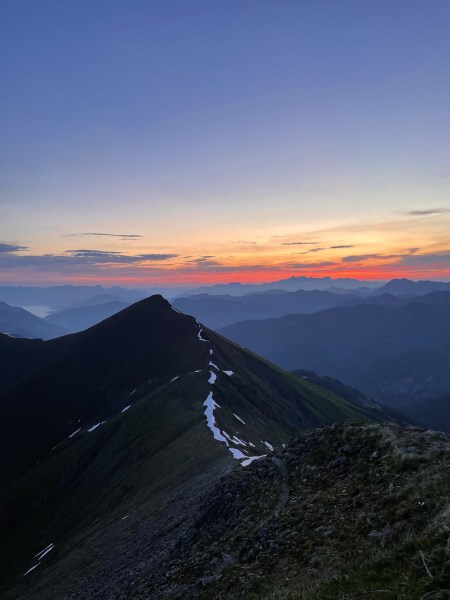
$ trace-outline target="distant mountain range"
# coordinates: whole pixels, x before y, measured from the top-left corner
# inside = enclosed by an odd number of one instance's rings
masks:
[[[308,315],[290,315],[275,319],[245,321],[220,329],[221,333],[240,344],[253,350],[285,368],[292,370],[299,367],[337,378],[360,389],[377,401],[396,407],[435,397],[450,391],[450,373],[448,366],[450,359],[450,292],[438,292],[406,301],[383,295],[354,305],[342,306]]]
[[[375,289],[384,283],[377,281],[364,281],[348,278],[315,277],[297,276],[293,276],[286,279],[279,280],[272,282],[257,284],[244,284],[237,282],[198,287],[190,291],[190,295],[196,295],[206,293],[210,295],[220,295],[227,294],[238,296],[250,293],[269,291],[274,289],[286,291],[309,290],[325,290],[333,286],[343,289],[350,290],[361,287],[371,289]]]
[[[246,319],[261,319],[292,314],[306,314],[345,304],[359,304],[362,300],[375,304],[399,305],[406,300],[430,292],[436,293],[448,289],[450,284],[435,282],[414,282],[407,280],[393,280],[384,286],[372,289],[357,287],[351,290],[332,287],[328,291],[316,290],[298,290],[291,292],[271,286],[266,290],[239,295],[223,294],[193,294],[191,290],[188,296],[176,298],[173,303],[182,311],[193,315],[208,326],[216,329]],[[134,301],[130,296],[109,294],[94,295],[65,309],[54,310],[46,317],[46,321],[63,327],[70,332],[76,332],[86,328],[117,312]],[[310,278],[293,278],[284,281],[292,284],[313,285]],[[283,285],[281,281],[273,284],[274,286]],[[323,285],[329,281],[320,280]],[[230,284],[232,291],[235,284]],[[241,293],[243,286],[238,286]]]
[[[403,278],[404,279],[395,279],[388,282],[385,285],[378,288],[377,293],[389,293],[395,295],[405,295],[409,294],[414,295],[423,295],[438,291],[445,291],[450,292],[450,282],[444,282],[428,281],[424,280],[420,281],[414,281]]]
[[[343,305],[354,305],[365,303],[376,305],[397,306],[403,306],[416,296],[412,294],[395,295],[391,292],[383,291],[391,288],[384,286],[368,295],[361,296],[357,293],[335,293],[317,290],[289,292],[278,290],[248,294],[242,296],[201,294],[175,299],[174,304],[180,311],[193,315],[211,328],[217,329],[241,321],[251,319],[264,319],[294,314],[308,314]],[[440,298],[445,303],[448,299],[449,292],[437,291],[423,296],[417,295],[417,301],[422,302],[438,303]],[[399,291],[402,286],[392,286]],[[425,285],[417,289],[426,289]],[[57,321],[50,321],[63,325]]]
[[[88,300],[80,306],[66,309],[61,311],[54,312],[44,318],[45,322],[62,328],[71,333],[81,331],[86,329],[117,313],[127,307],[130,304],[119,300],[105,301],[100,301],[96,304],[92,304]]]
[[[193,315],[211,328],[218,328],[247,319],[262,319],[296,313],[306,314],[337,306],[353,300],[361,303],[361,299],[358,295],[345,294],[341,295],[317,290],[309,291],[299,290],[294,292],[279,291],[255,293],[242,296],[220,295],[211,296],[207,294],[195,295],[184,298],[179,298],[174,301],[174,306],[183,312]]]
[[[144,533],[151,515],[164,514],[166,529],[179,512],[171,513],[171,503],[195,503],[195,498],[235,465],[247,465],[285,444],[294,433],[311,427],[328,425],[345,420],[382,421],[388,417],[377,407],[356,403],[286,372],[244,350],[171,307],[161,296],[154,296],[137,303],[85,331],[49,341],[17,339],[0,334],[0,543],[2,552],[0,597],[36,599],[58,598],[78,587],[84,566],[109,552],[129,519]],[[157,534],[157,519],[145,541],[135,541],[134,551],[153,557],[151,536]]]
[[[38,338],[49,339],[61,336],[66,334],[67,330],[55,324],[49,323],[25,310],[21,308],[10,306],[4,302],[0,302],[0,332],[15,337]]]
[[[99,285],[91,286],[62,285],[62,286],[37,287],[29,286],[0,286],[0,300],[12,305],[21,306],[33,306],[66,307],[82,302],[99,295],[104,294],[112,294],[115,298],[126,299],[130,301],[135,301],[148,295],[146,291],[129,289],[123,288],[116,286],[109,288],[105,288]]]

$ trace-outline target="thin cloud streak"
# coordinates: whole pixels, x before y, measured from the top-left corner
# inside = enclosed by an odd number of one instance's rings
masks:
[[[406,214],[410,216],[426,216],[443,214],[450,213],[450,209],[448,208],[434,208],[432,209],[423,209],[406,211],[404,214]]]
[[[27,251],[29,248],[25,246],[16,245],[14,244],[0,243],[0,253],[10,253]]]
[[[142,238],[144,237],[142,235],[134,234],[117,234],[113,233],[93,232],[83,232],[79,233],[75,233],[62,236],[67,238],[72,237],[108,237],[119,238],[123,240],[130,240]]]
[[[3,252],[0,256],[0,269],[6,269],[27,268],[32,267],[45,270],[86,266],[119,265],[136,265],[155,262],[160,263],[177,257],[177,254],[151,254],[129,255],[118,252],[114,252],[86,249],[65,250],[64,254],[50,254],[36,255],[26,254],[22,255],[11,252]]]
[[[311,242],[299,241],[296,241],[292,242],[282,242],[282,245],[316,245],[320,243],[321,242]]]

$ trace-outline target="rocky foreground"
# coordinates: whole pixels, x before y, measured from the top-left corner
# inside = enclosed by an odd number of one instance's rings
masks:
[[[88,566],[80,578],[72,579],[73,593],[60,594],[56,585],[52,597],[59,600],[120,599],[267,599],[344,600],[380,598],[402,600],[450,599],[450,439],[442,433],[384,425],[346,423],[302,434],[283,449],[245,468],[238,467],[214,480],[202,481],[145,526],[133,526],[133,515],[124,521],[120,544],[113,548],[100,548],[102,569]],[[45,598],[36,590],[36,598]]]

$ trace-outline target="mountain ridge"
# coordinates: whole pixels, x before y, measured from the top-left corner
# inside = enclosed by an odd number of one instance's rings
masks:
[[[86,540],[104,543],[111,527],[132,512],[142,527],[161,510],[165,510],[197,480],[207,485],[235,467],[248,467],[288,441],[297,431],[350,419],[384,421],[386,415],[368,407],[358,406],[310,382],[303,381],[202,326],[195,318],[180,313],[159,295],[137,303],[82,332],[47,341],[19,339],[0,336],[0,476],[0,543],[5,559],[0,567],[0,593],[8,599],[7,589],[20,590],[30,599],[42,566],[63,563],[79,546],[90,553]],[[42,560],[32,557],[48,547],[48,552]]]

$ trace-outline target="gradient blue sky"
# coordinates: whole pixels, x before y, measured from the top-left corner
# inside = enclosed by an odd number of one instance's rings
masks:
[[[0,100],[0,281],[8,283],[75,281],[124,282],[140,284],[270,279],[279,274],[341,274],[384,278],[401,274],[418,278],[450,278],[450,2],[446,0],[230,0],[226,1],[4,0],[0,4],[1,95]]]

